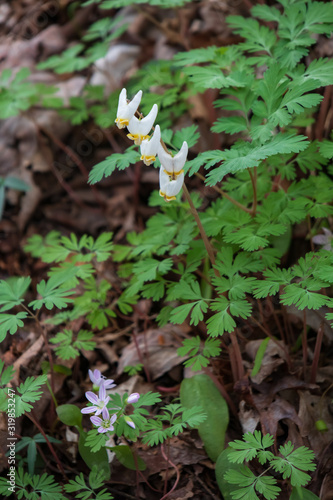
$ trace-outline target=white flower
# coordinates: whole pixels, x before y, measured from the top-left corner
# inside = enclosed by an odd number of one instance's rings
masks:
[[[184,172],[182,171],[176,174],[169,175],[169,172],[166,171],[162,165],[160,169],[159,182],[160,180],[160,190],[159,192],[160,196],[164,197],[165,201],[175,200],[177,195],[180,191],[182,187],[184,180]]]
[[[324,235],[320,234],[313,237],[312,240],[315,244],[319,245],[323,245],[323,249],[328,250],[333,250],[333,236],[332,232],[328,229],[324,227],[322,227],[322,231],[323,230],[325,234]]]
[[[174,200],[176,196],[181,190],[184,180],[184,173],[183,168],[187,158],[188,149],[188,145],[185,140],[180,150],[174,157],[165,150],[161,144],[157,154],[161,162],[160,177],[159,175],[160,183],[160,195],[167,201]]]
[[[158,108],[157,104],[154,104],[151,110],[148,115],[141,119],[139,119],[133,115],[128,124],[127,127],[130,133],[126,136],[134,141],[135,145],[141,145],[142,141],[149,138],[149,133],[151,129],[156,118],[158,112]]]
[[[152,162],[156,160],[156,156],[160,145],[161,134],[159,125],[156,125],[154,133],[152,137],[148,141],[147,139],[143,140],[140,147],[141,153],[141,158],[148,167]]]
[[[174,179],[181,174],[187,158],[188,150],[188,145],[186,141],[184,141],[180,150],[174,157],[170,154],[165,151],[162,145],[160,147],[158,151],[158,156],[160,160],[161,164],[168,175],[173,176],[173,180]]]
[[[138,108],[141,101],[142,91],[140,90],[134,97],[131,102],[127,102],[127,95],[126,90],[127,89],[123,88],[119,96],[118,106],[117,113],[117,117],[115,121],[119,129],[125,128],[133,117]]]

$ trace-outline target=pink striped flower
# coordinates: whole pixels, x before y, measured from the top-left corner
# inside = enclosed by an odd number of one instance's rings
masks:
[[[88,400],[89,401],[94,405],[92,406],[88,406],[80,410],[84,414],[95,413],[96,416],[102,413],[103,409],[106,408],[107,403],[109,402],[110,398],[111,397],[107,396],[106,395],[105,385],[101,384],[99,390],[99,394],[98,396],[94,393],[90,391],[86,392],[85,395]]]
[[[95,416],[90,417],[91,422],[96,426],[100,426],[97,429],[99,433],[104,433],[114,431],[114,427],[113,425],[117,418],[117,414],[113,414],[111,417],[108,410],[106,407],[102,410],[102,417],[104,418],[101,418],[95,415]]]
[[[110,389],[116,387],[116,384],[114,384],[114,380],[105,378],[97,368],[93,371],[89,369],[88,372],[90,379],[94,385],[95,386],[99,388],[102,384],[104,385],[105,389]]]

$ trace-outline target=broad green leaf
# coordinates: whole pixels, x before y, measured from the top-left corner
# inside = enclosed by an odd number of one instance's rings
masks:
[[[225,433],[229,422],[228,406],[224,399],[210,378],[206,375],[196,375],[188,379],[184,379],[181,384],[180,394],[181,404],[189,409],[195,406],[202,406],[209,418],[198,426],[198,431],[200,436],[203,441],[208,456],[215,462],[224,448]]]

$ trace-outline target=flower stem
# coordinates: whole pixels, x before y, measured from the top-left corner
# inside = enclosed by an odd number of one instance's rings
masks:
[[[184,182],[183,186],[183,190],[185,197],[188,202],[190,206],[190,210],[196,222],[200,232],[200,234],[206,249],[213,268],[216,276],[219,277],[218,270],[214,269],[215,263],[215,257],[213,248],[206,234],[203,226],[199,217],[199,215],[193,203],[189,193]]]

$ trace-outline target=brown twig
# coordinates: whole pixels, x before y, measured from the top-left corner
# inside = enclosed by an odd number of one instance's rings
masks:
[[[40,432],[43,436],[47,445],[48,445],[49,449],[57,464],[60,471],[65,479],[67,480],[67,477],[60,461],[56,454],[54,449],[47,436],[42,427],[35,416],[33,411],[32,409],[30,413],[26,413],[26,415],[33,423],[39,430]]]
[[[324,96],[322,101],[320,105],[320,108],[318,117],[316,121],[315,130],[315,138],[320,141],[323,139],[323,135],[325,122],[330,103],[331,96],[332,90],[332,86],[327,86],[324,91]]]
[[[237,381],[242,379],[244,375],[244,370],[242,356],[238,342],[237,335],[237,329],[234,330],[234,331],[230,333],[230,337],[233,349],[234,354],[235,352],[235,356],[237,371]]]
[[[203,367],[203,371],[211,378],[215,385],[219,390],[222,396],[223,396],[227,403],[231,411],[236,418],[238,418],[238,416],[236,408],[225,388],[222,384],[217,378],[207,367]]]
[[[307,352],[308,347],[307,342],[307,332],[306,313],[306,309],[304,309],[303,314],[303,329],[302,342],[303,362],[303,370],[304,378],[305,380],[306,372]]]
[[[166,461],[168,463],[175,469],[176,473],[176,480],[173,486],[169,492],[163,495],[160,500],[164,500],[173,492],[176,487],[180,479],[180,473],[178,467],[171,461],[169,457],[165,454],[163,444],[161,444],[161,451],[162,455]]]

